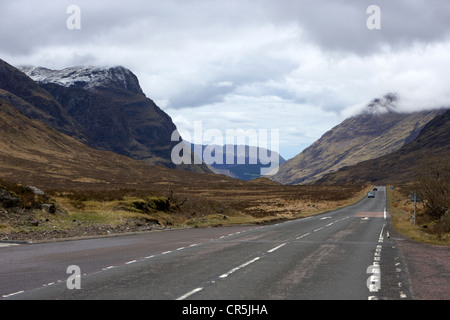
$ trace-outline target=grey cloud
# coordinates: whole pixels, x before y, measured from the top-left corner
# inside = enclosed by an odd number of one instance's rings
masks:
[[[221,32],[239,31],[245,26],[270,24],[282,26],[293,22],[304,29],[308,40],[316,43],[325,49],[349,51],[361,54],[370,54],[386,44],[394,47],[409,44],[415,41],[440,41],[449,37],[450,23],[448,17],[450,10],[450,2],[446,0],[376,0],[339,0],[335,1],[317,0],[286,0],[282,1],[268,0],[253,1],[245,0],[215,1],[182,0],[149,1],[127,0],[114,1],[58,0],[37,1],[18,0],[14,1],[2,1],[0,15],[1,32],[0,41],[9,45],[1,49],[11,53],[29,53],[37,48],[52,44],[69,45],[76,43],[80,45],[98,41],[116,42],[117,44],[144,41],[149,38],[158,37],[179,41],[182,36],[194,37],[211,29],[218,38]],[[75,3],[81,8],[82,18],[82,29],[75,32],[68,31],[65,24],[67,18],[66,7]],[[381,9],[382,30],[370,30],[366,29],[367,7],[375,2]]]
[[[417,0],[413,1],[407,0],[341,0],[337,1],[315,0],[296,1],[292,0],[286,0],[280,5],[271,1],[267,2],[275,18],[280,22],[293,21],[304,28],[310,40],[327,50],[349,51],[359,54],[370,54],[379,50],[381,46],[388,45],[394,48],[411,44],[416,41],[422,42],[441,41],[449,38],[450,22],[447,15],[450,10],[450,2],[443,0]],[[369,30],[366,26],[366,21],[370,15],[366,11],[368,7],[373,4],[379,5],[381,12],[381,30]]]
[[[359,94],[351,92],[340,92],[336,82],[326,85],[328,66],[315,67],[314,63],[322,63],[325,55],[337,53],[343,56],[372,56],[380,51],[381,46],[387,45],[394,50],[407,48],[414,42],[430,43],[448,40],[450,27],[448,16],[450,4],[449,0],[334,0],[285,0],[281,1],[269,0],[169,0],[161,1],[121,0],[117,1],[59,0],[16,0],[0,2],[0,42],[4,44],[0,49],[0,53],[13,58],[20,57],[20,63],[36,64],[52,68],[61,68],[73,65],[120,64],[138,73],[153,73],[164,82],[165,88],[149,85],[150,90],[159,90],[156,98],[170,101],[169,108],[178,109],[222,102],[229,95],[235,93],[246,95],[273,95],[295,103],[311,103],[331,112],[343,107],[346,100],[342,96]],[[323,75],[314,78],[313,90],[282,86],[292,71],[302,64],[307,71],[310,64]],[[367,8],[371,3],[381,7],[382,30],[370,30],[366,29]],[[71,31],[66,28],[67,8],[72,3],[81,8],[81,30]],[[319,57],[301,52],[314,44],[323,55]],[[306,75],[296,74],[300,86],[302,78],[313,76],[306,71]],[[335,72],[334,77],[348,81],[344,73]],[[231,86],[216,86],[220,82],[231,82]],[[333,63],[341,61],[333,57]],[[349,84],[344,90],[352,90]],[[40,61],[26,61],[34,58]],[[147,93],[153,97],[154,91]]]

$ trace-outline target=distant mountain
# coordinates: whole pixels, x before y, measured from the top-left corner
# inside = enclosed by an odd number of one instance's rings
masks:
[[[343,167],[353,165],[363,161],[373,159],[394,152],[417,137],[423,127],[440,112],[436,110],[411,113],[399,113],[394,111],[397,97],[391,93],[382,98],[373,100],[363,112],[347,119],[327,132],[318,140],[295,157],[285,162],[279,169],[278,173],[269,178],[274,181],[285,184],[309,184],[317,181],[327,174],[338,170]]]
[[[206,151],[213,154],[210,155],[215,157],[215,150],[220,150],[221,156],[217,157],[221,159],[220,163],[211,163],[210,165],[215,173],[222,174],[242,180],[252,180],[261,177],[261,168],[269,168],[270,164],[262,163],[259,155],[261,151],[263,155],[270,159],[277,159],[279,166],[286,161],[281,155],[273,151],[253,146],[243,145],[239,146],[235,145],[226,145],[222,146],[212,145],[206,146],[200,146],[202,154],[196,156],[203,156],[206,148],[209,147],[211,151]],[[196,150],[196,145],[192,144],[191,145],[192,152]]]
[[[368,183],[381,184],[392,184],[412,181],[417,174],[425,166],[435,163],[450,162],[450,109],[447,109],[427,123],[417,137],[403,146],[398,150],[381,157],[361,162],[355,165],[345,167],[333,173],[327,174],[316,183],[320,184]]]

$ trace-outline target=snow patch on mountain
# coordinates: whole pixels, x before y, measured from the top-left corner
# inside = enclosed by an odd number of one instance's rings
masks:
[[[72,87],[77,86],[86,89],[92,89],[98,87],[114,85],[128,90],[131,85],[129,81],[133,78],[137,82],[137,79],[131,71],[123,67],[102,68],[100,67],[87,67],[83,66],[79,67],[70,67],[60,70],[52,70],[44,67],[28,66],[22,66],[18,68],[35,81],[41,83],[52,83],[67,87]],[[138,83],[133,83],[133,86],[138,85]]]

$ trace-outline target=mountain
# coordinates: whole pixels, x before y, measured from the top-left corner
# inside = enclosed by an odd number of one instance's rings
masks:
[[[418,136],[423,127],[440,112],[436,110],[408,113],[400,113],[395,111],[396,96],[389,94],[382,98],[375,99],[358,115],[348,118],[327,132],[309,147],[293,158],[281,165],[277,174],[270,178],[274,181],[285,184],[308,184],[316,182],[326,174],[336,171],[343,167],[353,165],[363,161],[373,159],[394,152]]]
[[[40,67],[25,66],[20,69],[56,100],[75,123],[80,126],[89,146],[97,149],[111,151],[153,164],[163,164],[169,167],[175,167],[172,163],[170,158],[171,150],[176,143],[171,141],[171,134],[176,128],[169,116],[165,113],[150,99],[145,96],[139,84],[137,77],[128,69],[121,67],[106,68],[88,67],[74,67],[61,70],[52,70]],[[56,118],[60,116],[47,109],[49,115]]]
[[[191,147],[192,151],[201,150],[201,155],[195,154],[205,160],[203,157],[206,148],[207,155],[211,155],[215,160],[216,155],[215,150],[220,153],[218,156],[219,161],[215,161],[212,163],[207,162],[215,173],[222,174],[242,180],[253,180],[262,176],[261,171],[262,168],[269,168],[270,164],[264,163],[261,160],[260,153],[272,161],[278,161],[279,166],[286,161],[282,156],[275,152],[267,149],[253,146],[243,145],[226,145],[222,146],[214,145],[203,145],[201,146],[188,143]]]
[[[450,162],[450,108],[435,117],[425,125],[417,137],[403,146],[398,150],[381,157],[361,162],[355,165],[342,168],[336,172],[332,173],[326,175],[317,182],[319,184],[340,184],[356,182],[361,183],[390,184],[406,182],[410,182],[424,166],[428,166],[433,163]]]
[[[74,137],[83,142],[87,142],[87,138],[82,127],[71,117],[60,103],[48,92],[19,70],[0,59],[0,99],[11,104],[21,112],[31,118],[40,120],[64,133]]]
[[[192,183],[206,184],[212,181],[220,182],[228,178],[206,173],[201,174],[185,171],[172,169],[159,165],[151,165],[141,161],[109,151],[103,151],[92,148],[50,126],[39,120],[31,119],[6,100],[0,97],[0,178],[27,185],[31,185],[50,190],[58,189],[62,190],[94,188],[127,189],[143,188],[160,192],[165,192],[174,186]]]

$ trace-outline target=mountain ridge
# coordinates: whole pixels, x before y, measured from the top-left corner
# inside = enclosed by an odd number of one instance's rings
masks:
[[[366,108],[369,112],[362,112],[345,120],[325,133],[310,146],[293,158],[285,162],[279,169],[278,173],[269,178],[274,181],[285,184],[308,184],[316,182],[326,174],[336,171],[343,167],[353,165],[360,162],[385,155],[397,150],[417,136],[424,125],[434,118],[440,111],[434,110],[406,113],[395,112],[395,102],[397,98],[395,95],[387,95],[381,99],[375,99]],[[377,112],[370,112],[375,106]]]
[[[443,161],[450,161],[450,109],[443,109],[440,113],[426,124],[418,135],[399,149],[393,152],[377,158],[361,162],[351,166],[346,166],[335,172],[327,174],[315,183],[322,184],[331,185],[347,183],[362,183],[389,184],[411,182],[422,169],[432,164],[437,164]]]
[[[128,69],[121,66],[109,67],[99,67],[81,66],[69,67],[59,70],[54,70],[42,67],[32,66],[29,65],[25,66],[19,66],[18,68],[36,82],[41,83],[52,83],[66,87],[71,87],[75,86],[87,89],[92,89],[96,87],[105,87],[112,86],[138,94],[144,94],[139,84],[138,78]]]

